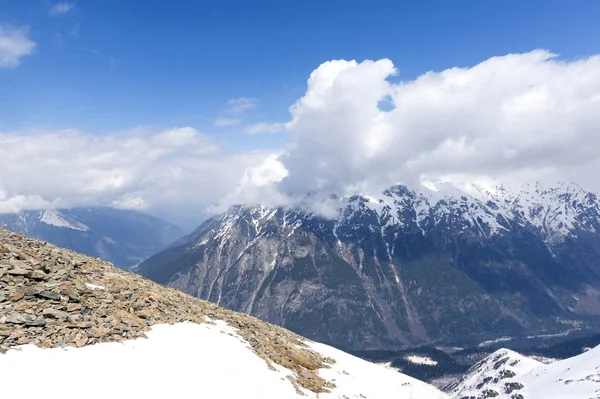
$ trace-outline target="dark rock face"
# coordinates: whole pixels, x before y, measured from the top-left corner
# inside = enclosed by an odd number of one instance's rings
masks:
[[[22,211],[16,214],[0,214],[0,226],[10,231],[46,241],[58,246],[66,248],[111,262],[122,268],[128,268],[137,264],[148,257],[163,249],[174,241],[183,236],[183,232],[176,226],[163,220],[133,211],[123,210],[101,207],[93,208],[79,208],[39,211]]]
[[[243,311],[316,340],[354,349],[390,348],[401,345],[448,340],[471,342],[488,337],[564,330],[576,322],[595,323],[600,310],[600,296],[594,287],[600,280],[600,237],[600,215],[598,204],[592,195],[570,185],[551,190],[535,189],[513,192],[503,188],[492,194],[481,189],[475,196],[454,190],[448,193],[409,190],[403,186],[393,187],[378,198],[356,196],[340,200],[340,217],[332,220],[295,210],[237,207],[202,224],[196,231],[140,265],[137,271],[151,279],[234,310]]]

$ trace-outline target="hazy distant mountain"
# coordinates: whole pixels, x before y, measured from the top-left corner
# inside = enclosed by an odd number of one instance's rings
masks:
[[[276,208],[238,206],[205,222],[193,233],[142,263],[138,272],[156,281],[232,309],[246,312],[317,340],[357,349],[395,347],[406,344],[441,341],[478,342],[488,337],[562,331],[578,326],[596,325],[600,310],[600,210],[597,195],[572,184],[561,184],[547,189],[539,184],[514,188],[500,185],[486,188],[474,184],[460,185],[449,183],[413,189],[398,184],[377,196],[358,195],[339,199],[340,216],[332,220],[299,210]]]
[[[163,220],[133,211],[102,207],[81,208],[32,211],[22,211],[16,214],[0,214],[0,226],[8,230],[46,241],[50,243],[109,261],[122,268],[128,268],[137,264],[151,255],[163,249],[184,234],[177,226]]]

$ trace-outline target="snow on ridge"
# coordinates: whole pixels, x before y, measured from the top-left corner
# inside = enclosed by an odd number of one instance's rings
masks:
[[[378,196],[370,194],[362,196],[367,200],[366,205],[381,217],[384,212],[394,216],[405,206],[412,206],[415,212],[417,225],[421,227],[422,221],[429,216],[433,216],[434,223],[438,223],[448,215],[460,216],[466,224],[479,229],[485,235],[492,235],[507,230],[500,220],[508,221],[515,220],[520,224],[529,224],[538,230],[544,237],[547,244],[551,245],[560,242],[574,230],[578,228],[592,232],[596,231],[600,209],[596,194],[585,190],[575,183],[559,183],[548,188],[540,183],[512,186],[503,183],[487,182],[458,183],[450,181],[437,183],[425,180],[418,188],[412,190],[405,187],[406,192],[402,190],[388,190],[385,195]],[[391,217],[387,224],[402,225],[401,220]]]
[[[465,397],[494,397],[498,399],[512,399],[516,398],[529,399],[566,399],[597,398],[600,387],[600,345],[579,355],[567,359],[551,362],[546,359],[536,359],[524,356],[516,352],[505,349],[498,350],[471,368],[467,374],[458,382],[448,387],[451,399],[457,399]]]
[[[291,371],[278,365],[269,365],[255,354],[247,343],[224,321],[216,320],[211,324],[180,323],[155,325],[147,334],[148,338],[91,345],[80,348],[60,348],[44,349],[29,345],[21,347],[21,351],[10,351],[1,357],[0,374],[7,383],[3,385],[3,393],[8,397],[23,396],[23,387],[27,387],[27,396],[54,399],[80,398],[83,392],[87,398],[104,398],[115,394],[114,387],[118,387],[117,397],[144,398],[182,398],[187,397],[273,399],[296,399],[300,397],[327,399],[355,398],[388,399],[392,394],[400,397],[426,399],[446,399],[447,395],[425,383],[378,365],[360,359],[323,344],[306,342],[310,348],[336,360],[332,367],[319,370],[321,376],[335,384],[329,393],[317,394],[292,385],[290,378],[294,376]],[[23,372],[32,364],[51,364],[52,366],[36,376],[36,384],[31,384],[31,375]],[[58,384],[66,375],[69,379],[68,387]]]
[[[342,197],[337,197],[339,214],[334,224],[334,236],[339,226],[353,226],[357,217],[370,213],[378,220],[372,228],[382,231],[382,236],[389,227],[404,228],[407,224],[415,223],[425,235],[425,225],[450,224],[462,230],[473,229],[483,236],[489,237],[507,231],[509,223],[536,229],[549,247],[562,241],[577,229],[595,232],[600,224],[600,206],[595,193],[586,191],[574,183],[559,183],[554,186],[547,187],[539,183],[516,186],[494,182],[481,182],[461,183],[449,181],[433,182],[424,180],[419,187],[412,189],[402,185],[395,186],[378,194],[371,193]],[[269,219],[276,213],[272,208],[259,206],[252,208],[252,222],[258,230],[260,224]],[[289,210],[300,218],[309,220],[316,215],[297,209]]]
[[[88,231],[89,227],[82,223],[77,221],[72,218],[70,221],[66,220],[66,217],[56,210],[44,210],[40,220],[43,223],[61,228],[66,228],[74,230],[83,231]]]
[[[519,385],[506,385],[514,382],[514,378],[528,373],[542,366],[542,363],[524,356],[518,353],[508,349],[499,349],[475,365],[457,382],[449,386],[447,390],[449,392],[452,399],[456,399],[466,397],[478,397],[482,396],[484,392],[490,392],[490,397],[505,398],[510,399],[510,395],[513,391],[521,391]]]

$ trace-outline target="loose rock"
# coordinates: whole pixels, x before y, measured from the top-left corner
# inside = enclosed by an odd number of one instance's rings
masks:
[[[102,342],[112,342],[146,337],[145,333],[155,324],[187,322],[204,323],[211,319],[224,321],[236,329],[238,333],[268,365],[277,364],[288,368],[294,373],[293,384],[315,392],[327,392],[333,385],[318,375],[318,368],[328,367],[332,362],[304,346],[302,338],[282,328],[269,324],[247,315],[225,310],[211,303],[194,298],[176,290],[161,286],[133,273],[117,269],[111,264],[0,229],[0,353],[23,344],[34,344],[43,348],[70,346],[79,347]]]

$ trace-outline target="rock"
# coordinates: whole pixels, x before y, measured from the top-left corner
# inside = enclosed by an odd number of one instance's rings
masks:
[[[76,347],[83,347],[88,342],[88,338],[85,336],[81,334],[77,334],[74,341]]]
[[[47,324],[46,320],[42,318],[35,318],[37,319],[26,320],[24,324],[28,325],[26,326],[39,327],[45,327]]]
[[[508,383],[505,383],[504,387],[505,389],[505,393],[508,394],[509,394],[516,390],[520,390],[524,388],[524,385],[518,382],[512,382]]]
[[[46,280],[48,277],[48,275],[44,272],[40,270],[35,270],[27,274],[27,277],[31,279],[40,280]]]
[[[21,290],[11,295],[8,299],[14,302],[21,300],[25,295],[25,291]]]
[[[56,301],[60,301],[61,299],[60,295],[57,294],[49,291],[41,291],[36,295],[42,298],[48,299]]]
[[[4,317],[4,323],[13,324],[22,324],[24,323],[24,319],[18,315],[12,314]]]
[[[81,304],[70,303],[68,304],[67,305],[67,312],[73,312],[81,310],[82,308]]]
[[[29,271],[25,269],[15,268],[13,269],[9,269],[7,272],[7,274],[12,275],[19,275],[24,276],[28,274],[29,272]]]
[[[66,320],[69,316],[70,315],[66,312],[61,311],[53,308],[45,308],[47,309],[43,309],[42,313],[44,316],[48,316],[59,320]]]

